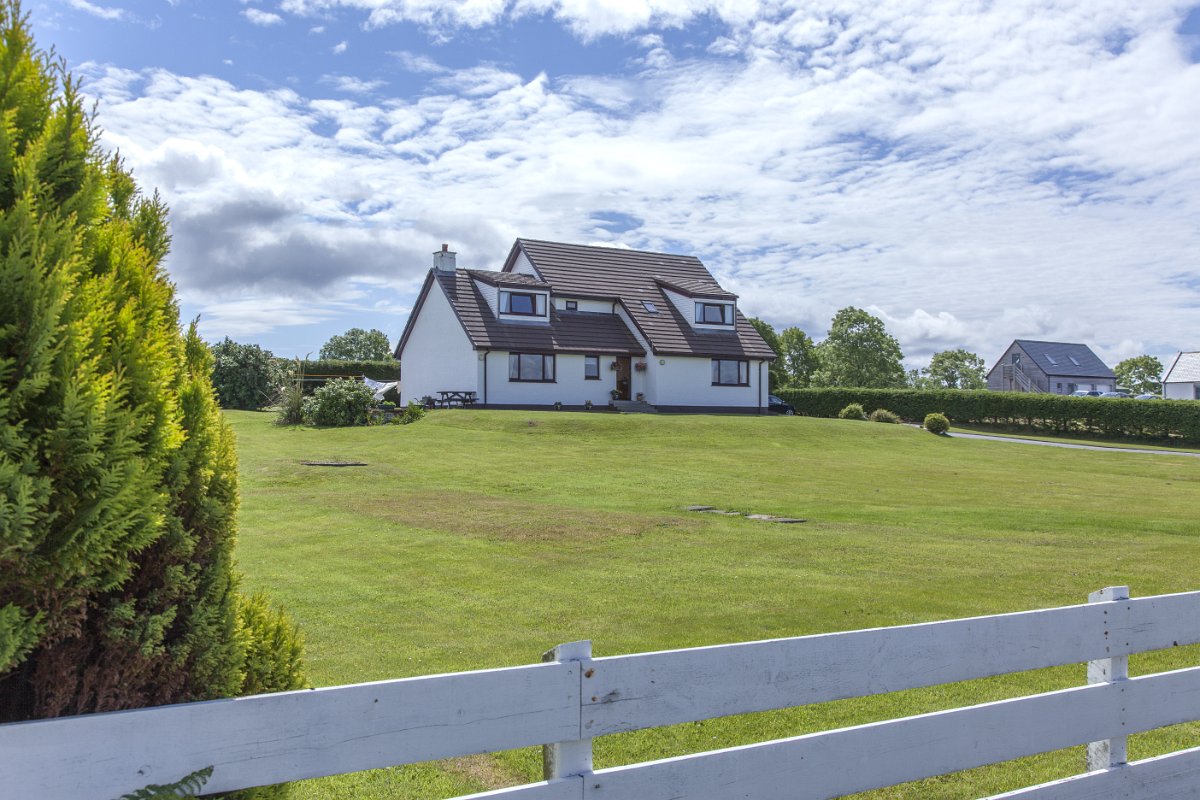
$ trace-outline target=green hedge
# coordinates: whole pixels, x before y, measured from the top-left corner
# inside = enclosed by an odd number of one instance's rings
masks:
[[[1003,425],[1056,434],[1081,433],[1104,436],[1200,442],[1200,401],[1142,401],[1131,399],[1083,397],[1031,393],[949,390],[824,388],[820,389],[781,389],[775,393],[794,406],[798,414],[833,418],[850,403],[860,403],[868,414],[878,408],[885,408],[910,421],[920,421],[929,413],[942,412],[954,423]]]
[[[333,377],[366,377],[380,381],[399,381],[399,362],[393,360],[373,361],[315,360],[303,361],[303,370],[305,377],[305,392],[310,393]],[[277,359],[287,375],[295,379],[296,359]]]

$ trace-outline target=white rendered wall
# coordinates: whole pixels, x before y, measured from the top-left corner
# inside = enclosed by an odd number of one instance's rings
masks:
[[[420,310],[401,356],[401,399],[406,403],[411,400],[419,401],[426,395],[437,397],[437,391],[477,391],[477,356],[439,283],[435,279]]]
[[[570,300],[578,303],[577,311],[584,312],[606,313],[611,314],[613,310],[613,302],[604,300],[594,300],[564,296],[555,296],[553,300],[555,308],[561,311],[566,309],[566,302]]]
[[[750,386],[712,386],[711,359],[679,356],[663,356],[664,365],[660,365],[656,358],[650,368],[654,371],[655,389],[653,403],[657,405],[676,406],[750,407],[755,408],[759,407],[760,360],[748,359]],[[765,364],[761,370],[764,381],[767,370]],[[766,403],[766,393],[763,387],[762,401]]]
[[[505,352],[492,352],[487,355],[487,387],[486,402],[490,405],[537,405],[552,406],[556,401],[571,406],[580,406],[590,399],[595,406],[606,406],[611,400],[610,392],[615,386],[615,372],[608,367],[613,357],[600,355],[600,380],[585,380],[584,375],[584,354],[556,354],[556,377],[554,383],[541,383],[509,381],[509,354]]]
[[[1200,385],[1194,382],[1176,382],[1164,384],[1164,396],[1168,399],[1183,399],[1190,400],[1197,399],[1197,386]]]
[[[524,252],[519,252],[514,261],[513,272],[531,275],[535,277],[541,278]]]
[[[499,316],[498,297],[498,288],[474,279],[473,283],[475,287],[481,294],[488,304],[494,316]]]

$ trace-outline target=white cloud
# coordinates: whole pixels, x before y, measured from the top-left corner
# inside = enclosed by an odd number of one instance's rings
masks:
[[[113,7],[106,7],[97,5],[86,0],[68,0],[71,7],[102,19],[111,20],[119,20],[127,18],[127,13],[124,9]]]
[[[331,52],[336,55],[339,55],[345,52],[348,48],[348,41],[344,40],[335,45],[331,48]]]
[[[325,75],[320,78],[321,82],[332,86],[339,91],[352,94],[369,94],[386,85],[385,81],[377,80],[365,80],[351,76],[339,75]]]
[[[100,123],[147,186],[161,186],[176,215],[172,274],[186,292],[217,299],[252,290],[324,314],[324,298],[374,280],[407,298],[439,241],[453,242],[465,266],[496,268],[516,235],[696,253],[738,295],[746,312],[823,337],[834,312],[847,304],[872,309],[886,320],[914,364],[936,350],[964,346],[990,361],[1013,337],[1085,341],[1113,357],[1198,348],[1194,309],[1200,302],[1200,201],[1199,72],[1173,45],[1177,14],[1166,4],[1104,0],[1036,6],[1021,0],[969,12],[956,4],[903,1],[858,6],[848,0],[816,0],[797,10],[781,7],[729,26],[717,56],[677,57],[636,75],[521,76],[498,64],[451,71],[420,54],[397,55],[408,70],[432,76],[416,97],[316,100],[288,91],[249,91],[220,80],[89,67],[88,90],[101,99]],[[635,220],[619,234],[596,224],[597,212]],[[330,12],[335,4],[291,1],[289,11]],[[605,6],[591,29],[618,24],[622,14]],[[681,3],[648,12],[680,20],[692,6]],[[732,19],[746,10],[729,3],[711,13]],[[1117,55],[1109,44],[1118,29],[1131,35]],[[553,14],[583,13],[584,6],[557,5]],[[530,5],[510,5],[503,14],[532,13]],[[469,14],[494,13],[486,3]]]
[[[318,25],[310,28],[308,32],[312,35],[316,35],[323,34],[326,29],[324,25]]]
[[[243,9],[242,14],[253,24],[258,26],[267,27],[279,25],[283,24],[284,20],[279,14],[264,11],[252,7]]]

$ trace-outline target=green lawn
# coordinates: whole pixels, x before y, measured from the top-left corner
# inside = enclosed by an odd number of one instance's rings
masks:
[[[897,624],[1077,603],[1104,585],[1130,584],[1135,596],[1199,588],[1196,512],[1200,499],[1200,470],[1192,458],[1021,447],[1005,443],[937,437],[906,426],[808,418],[615,415],[454,410],[436,412],[414,426],[331,430],[275,427],[270,414],[229,413],[239,441],[243,499],[238,557],[247,589],[265,589],[300,621],[308,639],[308,670],[315,686],[537,662],[543,651],[560,642],[590,638],[597,656]],[[1081,684],[1083,667],[1069,667],[996,679],[605,737],[595,743],[597,768]],[[299,798],[437,798],[540,778],[540,751],[528,750],[296,784]],[[880,798],[952,798],[978,796],[1082,770],[1079,748],[875,793]],[[1133,738],[1131,758],[1200,743],[1200,724]],[[806,525],[779,525],[682,511],[690,503],[805,518]],[[1133,659],[1134,673],[1200,663],[1200,653],[1190,647]],[[335,468],[301,466],[302,460],[361,460],[370,466]]]

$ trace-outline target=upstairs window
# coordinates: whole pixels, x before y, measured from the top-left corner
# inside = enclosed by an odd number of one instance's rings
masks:
[[[504,314],[523,316],[546,316],[546,296],[542,294],[500,291],[500,311]]]
[[[707,303],[698,303],[696,305],[696,322],[704,324],[728,324],[727,313],[729,307],[723,304]]]
[[[567,311],[578,311],[578,302],[574,300],[567,300],[565,303],[565,307]]]
[[[600,375],[599,356],[589,355],[584,357],[585,377],[586,380],[600,380]]]
[[[555,382],[555,355],[519,353],[509,353],[509,382]]]
[[[749,362],[745,360],[719,359],[712,359],[712,385],[717,386],[749,386]]]

